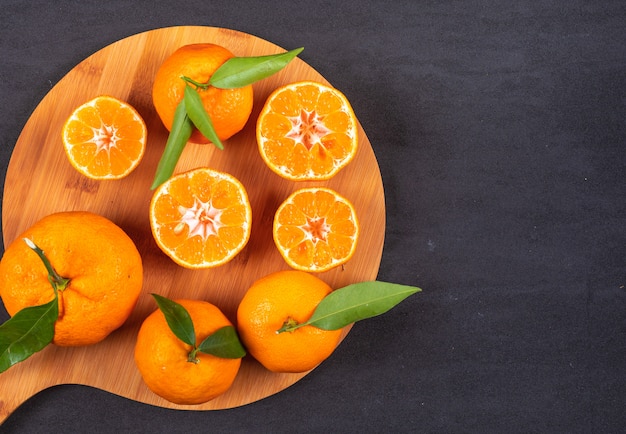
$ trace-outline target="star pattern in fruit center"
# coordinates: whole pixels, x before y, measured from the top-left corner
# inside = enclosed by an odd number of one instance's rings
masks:
[[[311,239],[315,243],[322,241],[326,241],[328,235],[330,231],[330,226],[326,222],[325,217],[307,217],[307,223],[301,226],[302,230],[307,234],[307,238]]]
[[[299,115],[297,116],[288,117],[292,125],[291,129],[285,137],[293,139],[297,142],[302,144],[309,150],[325,136],[331,132],[323,123],[324,118],[318,114],[315,110],[310,112],[302,109]]]
[[[96,144],[97,150],[96,152],[99,152],[103,150],[108,151],[111,147],[115,147],[116,144],[119,139],[117,135],[117,130],[111,126],[105,125],[103,123],[99,129],[93,128],[93,136],[92,141]]]
[[[223,225],[220,220],[223,210],[213,207],[211,201],[203,202],[196,198],[192,207],[189,208],[181,206],[178,208],[181,213],[181,221],[178,225],[187,225],[189,232],[189,237],[198,235],[206,240],[209,236],[218,234],[216,233]]]

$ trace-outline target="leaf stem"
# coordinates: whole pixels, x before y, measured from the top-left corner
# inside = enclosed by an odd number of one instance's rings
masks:
[[[311,322],[310,321],[299,323],[294,319],[292,317],[288,317],[283,324],[281,328],[276,331],[276,335],[285,332],[293,332],[299,328],[307,325]]]
[[[202,83],[195,80],[189,77],[183,75],[183,76],[179,77],[182,79],[186,82],[192,84],[198,88],[205,90],[212,86],[208,83]]]
[[[192,350],[192,351],[189,352],[187,361],[191,363],[198,364],[200,360],[197,357],[197,352],[199,351],[198,347],[194,346]]]
[[[38,255],[43,262],[47,270],[48,274],[48,278],[55,292],[59,291],[64,291],[70,283],[70,279],[62,277],[55,271],[47,257],[42,249],[37,246],[33,241],[27,238],[23,239],[29,248],[30,248]]]

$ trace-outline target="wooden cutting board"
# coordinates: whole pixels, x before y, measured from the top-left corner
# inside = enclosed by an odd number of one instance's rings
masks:
[[[250,120],[243,131],[225,143],[225,151],[219,151],[214,146],[187,145],[175,172],[206,166],[230,173],[239,179],[247,189],[253,210],[253,228],[248,246],[230,263],[216,269],[195,271],[181,268],[160,252],[151,235],[148,216],[152,180],[168,135],[151,105],[151,89],[154,75],[162,61],[177,48],[188,43],[209,42],[225,46],[237,56],[251,56],[277,53],[297,47],[280,47],[257,37],[228,29],[186,26],[160,29],[134,35],[107,46],[78,64],[42,100],[26,124],[16,144],[7,171],[2,208],[3,237],[6,246],[39,219],[54,212],[70,210],[87,210],[106,216],[124,229],[135,242],[143,258],[145,272],[143,292],[135,309],[125,325],[99,344],[78,348],[62,348],[51,345],[0,375],[0,423],[24,401],[43,389],[60,384],[84,384],[141,402],[169,408],[199,410],[225,409],[249,403],[279,392],[307,374],[271,374],[249,356],[245,357],[235,383],[227,393],[205,404],[193,406],[174,405],[153,394],[143,383],[133,361],[133,351],[136,334],[143,319],[157,307],[149,293],[155,292],[167,297],[201,299],[217,304],[233,322],[238,304],[246,289],[257,279],[272,272],[288,268],[273,244],[272,223],[275,210],[289,194],[299,188],[317,185],[333,188],[353,202],[362,228],[356,254],[346,265],[318,275],[335,289],[358,281],[375,280],[382,254],[385,229],[385,211],[383,185],[375,156],[361,125],[358,153],[354,161],[329,181],[298,183],[281,179],[265,166],[256,149],[255,130],[256,117],[269,93],[278,86],[300,80],[328,81],[300,59],[295,59],[284,70],[254,85],[255,104]],[[77,173],[67,161],[61,142],[61,125],[76,107],[100,94],[108,94],[128,102],[140,112],[148,127],[148,145],[143,161],[131,175],[120,181],[93,181]]]

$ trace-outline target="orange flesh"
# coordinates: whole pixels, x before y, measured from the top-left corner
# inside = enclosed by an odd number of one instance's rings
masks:
[[[262,157],[272,170],[288,179],[299,180],[329,179],[352,160],[357,150],[356,118],[347,100],[336,90],[317,83],[292,84],[278,90],[268,98],[266,105],[259,116],[257,128],[257,138]]]
[[[307,271],[324,271],[346,262],[354,252],[358,235],[358,223],[353,209],[347,201],[328,189],[318,188],[300,190],[286,200],[276,213],[274,225],[274,238],[279,250],[288,263],[294,268]]]
[[[229,175],[223,174],[206,169],[198,169],[185,174],[172,178],[156,191],[151,208],[151,222],[156,240],[160,247],[180,265],[197,268],[219,265],[226,262],[242,249],[246,243],[250,233],[251,210],[245,191],[242,185]]]

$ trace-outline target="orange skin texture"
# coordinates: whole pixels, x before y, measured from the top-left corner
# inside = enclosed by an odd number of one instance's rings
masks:
[[[171,131],[175,110],[179,103],[183,99],[186,83],[180,76],[186,76],[200,83],[206,83],[217,69],[230,58],[234,57],[233,53],[221,46],[207,43],[183,45],[169,56],[160,66],[155,77],[152,92],[154,106],[165,127]],[[197,89],[218,136],[223,142],[244,128],[252,111],[253,101],[253,87],[249,85],[244,87],[235,89],[220,89],[213,87],[206,89]],[[189,142],[203,144],[210,142],[195,127]]]
[[[199,352],[196,354],[198,363],[188,362],[188,355],[192,348],[176,337],[169,327],[162,312],[158,309],[145,319],[138,334],[135,349],[135,361],[145,383],[156,394],[173,403],[187,405],[201,404],[215,398],[228,390],[234,381],[240,367],[241,359],[226,359]],[[215,305],[199,300],[175,300],[187,310],[191,317],[196,335],[196,346],[221,327],[233,325]]]
[[[142,259],[133,242],[123,230],[106,218],[89,212],[71,211],[52,214],[43,218],[28,229],[9,245],[0,263],[0,294],[8,313],[12,316],[23,308],[44,304],[54,299],[54,292],[45,267],[38,255],[28,247],[22,238],[28,238],[42,249],[53,267],[60,276],[71,279],[65,290],[59,292],[59,316],[56,322],[53,343],[62,346],[79,346],[93,344],[102,340],[124,323],[131,313],[141,292],[143,277]]]
[[[275,333],[289,318],[301,324],[309,319],[319,302],[332,291],[331,287],[315,276],[302,271],[290,270],[276,272],[258,280],[252,285],[242,299],[237,312],[237,324],[239,335],[249,353],[269,371],[288,373],[305,372],[314,368],[331,355],[340,341],[342,330],[327,331],[311,326],[304,326],[292,332]]]

